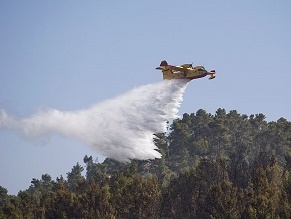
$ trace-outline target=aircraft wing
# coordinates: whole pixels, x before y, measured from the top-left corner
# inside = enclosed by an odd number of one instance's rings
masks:
[[[169,66],[171,70],[178,71],[187,71],[187,68],[186,68],[179,66],[168,65],[168,68]]]

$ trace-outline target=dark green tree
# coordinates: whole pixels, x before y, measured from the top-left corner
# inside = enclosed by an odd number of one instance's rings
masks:
[[[82,171],[85,169],[78,163],[72,168],[71,172],[68,172],[67,175],[67,179],[69,190],[73,192],[77,192],[81,189],[83,189],[79,187],[83,184],[80,184],[85,180],[83,176],[82,175]]]

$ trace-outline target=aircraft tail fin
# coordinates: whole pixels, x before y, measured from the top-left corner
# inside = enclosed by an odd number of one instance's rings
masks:
[[[168,64],[166,60],[165,60],[161,61],[160,67],[161,66],[167,66]]]
[[[161,61],[160,66],[155,69],[160,70],[161,70],[163,74],[163,79],[168,79],[172,78],[173,71],[172,73],[172,70],[168,67],[167,69],[168,64],[166,60],[162,60],[164,61]]]

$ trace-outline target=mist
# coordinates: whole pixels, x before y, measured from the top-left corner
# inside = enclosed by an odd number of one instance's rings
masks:
[[[12,130],[32,139],[46,138],[53,134],[58,134],[66,137],[80,139],[96,150],[104,156],[120,161],[128,161],[131,159],[137,159],[142,160],[160,158],[161,156],[153,142],[154,133],[166,131],[167,121],[177,118],[178,109],[182,101],[184,92],[189,80],[166,80],[158,83],[150,84],[135,88],[115,98],[98,103],[86,109],[74,111],[61,111],[57,109],[50,109],[39,112],[27,118],[14,118],[5,111],[0,109],[0,128]]]

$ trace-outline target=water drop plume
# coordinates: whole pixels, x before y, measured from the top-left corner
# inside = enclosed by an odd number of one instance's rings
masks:
[[[10,129],[19,132],[25,136],[36,138],[54,133],[82,140],[102,154],[107,157],[122,161],[128,161],[131,159],[149,159],[160,158],[161,154],[157,151],[153,141],[153,134],[157,132],[166,132],[166,121],[176,118],[179,107],[182,101],[183,95],[188,82],[187,80],[166,80],[158,83],[150,84],[135,88],[128,92],[114,98],[94,105],[90,108],[76,111],[62,111],[55,109],[51,109],[39,112],[27,118],[17,119],[7,114],[4,110],[0,110],[0,128]]]

